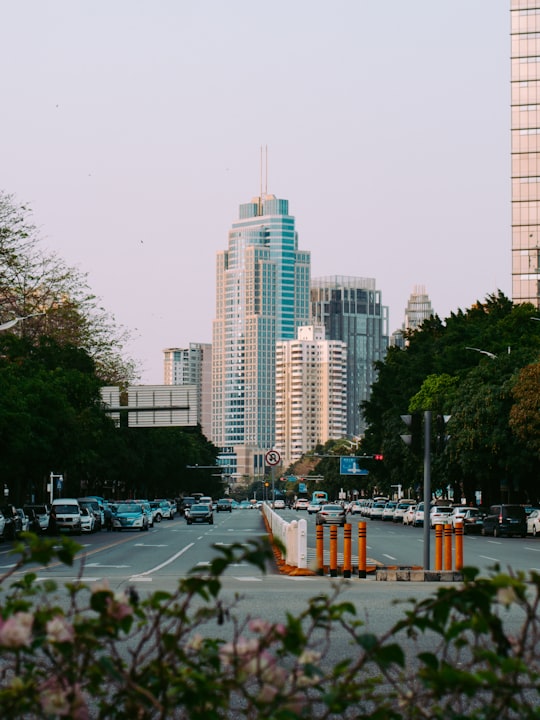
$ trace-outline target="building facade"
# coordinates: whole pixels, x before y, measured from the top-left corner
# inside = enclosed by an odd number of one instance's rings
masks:
[[[195,386],[197,394],[198,420],[203,433],[207,438],[211,438],[211,429],[212,415],[211,411],[212,397],[211,387],[212,379],[212,345],[208,343],[190,343],[189,348],[169,348],[164,350],[164,384],[169,385],[190,385]]]
[[[263,193],[240,207],[239,218],[228,233],[228,249],[218,253],[216,275],[216,313],[213,325],[212,416],[212,440],[220,449],[221,459],[230,469],[231,476],[245,479],[265,473],[261,461],[265,452],[273,447],[275,438],[275,361],[276,343],[281,340],[294,339],[298,326],[308,324],[309,313],[310,253],[299,250],[294,217],[289,215],[288,201]]]
[[[512,300],[517,303],[530,302],[540,308],[540,0],[511,0],[511,126],[512,228]]]
[[[409,298],[405,312],[404,331],[413,331],[419,328],[425,320],[429,319],[433,314],[433,310],[430,298],[426,291],[425,287],[421,285],[416,285]]]
[[[297,340],[279,341],[276,346],[276,430],[275,447],[281,454],[284,467],[300,459],[304,453],[331,439],[340,439],[346,435],[347,415],[347,348],[345,343],[337,340],[326,340],[324,325],[299,327]]]
[[[313,279],[311,285],[311,315],[313,323],[324,325],[327,339],[343,341],[347,347],[347,412],[346,435],[353,438],[364,433],[365,425],[361,411],[361,403],[369,399],[372,385],[377,377],[373,362],[384,359],[388,345],[388,308],[382,304],[381,291],[376,289],[375,280],[370,278],[343,276],[332,276]]]

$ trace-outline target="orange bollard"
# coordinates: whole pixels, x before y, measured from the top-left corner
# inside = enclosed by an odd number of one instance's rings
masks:
[[[456,571],[461,571],[463,567],[463,540],[464,530],[462,522],[457,522],[455,528],[455,567]]]
[[[444,570],[452,570],[452,524],[444,524]]]
[[[324,531],[322,525],[316,525],[316,558],[317,566],[316,571],[318,575],[324,575]]]
[[[336,525],[330,525],[330,563],[329,568],[331,577],[337,577],[337,541],[338,531]]]
[[[343,578],[351,578],[352,562],[352,548],[351,541],[352,529],[351,524],[347,523],[344,526],[343,564]]]
[[[435,524],[435,571],[439,571],[442,570],[443,546],[443,524]]]
[[[366,553],[367,547],[366,526],[366,522],[358,522],[358,578],[366,578],[366,570],[367,564]]]

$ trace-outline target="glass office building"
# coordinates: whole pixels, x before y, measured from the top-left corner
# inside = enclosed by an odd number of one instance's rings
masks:
[[[212,427],[212,440],[230,460],[232,454],[244,458],[233,473],[242,477],[260,474],[260,454],[273,447],[275,430],[275,354],[277,341],[295,338],[298,326],[307,324],[309,314],[310,253],[299,250],[294,217],[289,215],[288,202],[268,193],[241,205],[238,219],[229,232],[228,249],[218,253],[216,280],[216,316],[213,324]],[[242,447],[242,452],[232,450]]]
[[[514,303],[530,302],[540,308],[540,0],[511,0],[511,109],[512,197],[512,294]]]
[[[347,435],[353,438],[364,433],[365,426],[360,407],[362,402],[369,399],[372,385],[377,377],[373,362],[384,359],[388,345],[388,307],[382,304],[381,291],[376,289],[375,280],[371,278],[340,276],[313,278],[311,285],[311,315],[313,324],[324,324],[327,339],[344,341],[347,346]]]

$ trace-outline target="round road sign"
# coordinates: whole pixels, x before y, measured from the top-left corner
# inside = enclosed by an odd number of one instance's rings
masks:
[[[281,457],[278,451],[274,450],[271,450],[266,453],[265,458],[267,465],[272,466],[278,465],[280,463]]]

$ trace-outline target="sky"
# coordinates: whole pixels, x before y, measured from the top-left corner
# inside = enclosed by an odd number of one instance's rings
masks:
[[[163,383],[163,349],[211,341],[215,306],[216,252],[227,249],[229,228],[238,217],[238,207],[260,193],[260,146],[268,147],[268,192],[289,200],[289,213],[295,217],[300,249],[311,251],[311,277],[341,275],[374,278],[390,314],[389,332],[403,326],[405,306],[416,285],[424,286],[436,313],[443,319],[500,290],[511,297],[510,156],[510,0],[272,0],[0,0],[0,189],[29,205],[44,248],[87,275],[88,284],[106,310],[133,335],[126,352],[138,362],[142,384]]]

